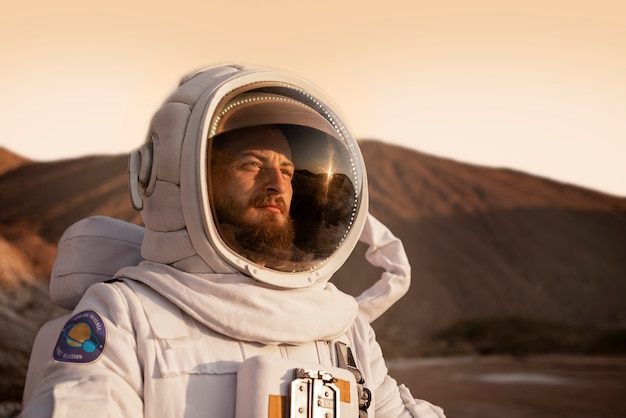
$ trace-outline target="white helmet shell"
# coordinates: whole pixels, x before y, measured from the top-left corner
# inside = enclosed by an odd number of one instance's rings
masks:
[[[357,143],[327,99],[317,89],[301,79],[278,71],[230,65],[206,69],[186,77],[155,114],[151,123],[147,143],[131,154],[129,166],[131,195],[134,206],[141,211],[146,230],[141,255],[147,260],[172,265],[177,268],[195,274],[226,274],[240,272],[266,284],[283,288],[301,288],[327,281],[340,268],[356,246],[366,221],[368,210],[367,182],[364,164]],[[210,169],[213,141],[224,133],[247,127],[262,125],[282,126],[289,141],[296,171],[301,170],[300,177],[294,176],[292,210],[296,232],[296,244],[309,256],[306,263],[291,263],[293,267],[278,269],[255,261],[235,248],[225,240],[213,207]],[[303,185],[321,182],[312,179],[326,178],[326,190],[305,189]],[[332,182],[342,184],[342,193],[327,188]],[[321,193],[327,198],[321,203],[314,198]],[[339,196],[342,202],[325,203]],[[324,251],[313,248],[323,243]]]

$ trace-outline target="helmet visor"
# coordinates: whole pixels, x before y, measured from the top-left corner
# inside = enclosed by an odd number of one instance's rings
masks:
[[[361,202],[362,171],[354,141],[337,123],[335,116],[313,98],[300,90],[282,85],[277,87],[265,86],[259,89],[236,92],[222,100],[213,117],[209,134],[208,179],[209,200],[214,224],[221,240],[232,254],[257,266],[281,272],[300,272],[313,270],[325,264],[339,249],[350,231]]]

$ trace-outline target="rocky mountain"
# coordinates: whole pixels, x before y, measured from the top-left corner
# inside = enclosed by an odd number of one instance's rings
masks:
[[[373,324],[387,355],[411,355],[427,353],[432,347],[433,338],[464,321],[480,318],[523,318],[588,329],[626,329],[626,305],[623,301],[626,290],[626,199],[507,169],[488,168],[436,157],[375,141],[362,141],[361,146],[368,170],[371,212],[402,239],[412,264],[412,285],[408,294]],[[0,398],[19,401],[30,347],[39,324],[60,312],[47,299],[47,280],[54,257],[56,244],[63,231],[74,222],[89,215],[107,215],[140,224],[140,217],[132,208],[128,197],[126,172],[127,156],[94,156],[50,162],[32,162],[0,147],[0,332],[4,336],[0,342]],[[360,246],[333,279],[342,290],[356,295],[376,280],[381,272],[363,262],[364,247]]]

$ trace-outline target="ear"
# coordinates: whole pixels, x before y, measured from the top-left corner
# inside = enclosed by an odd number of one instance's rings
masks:
[[[149,196],[153,190],[156,177],[156,157],[158,142],[156,135],[153,135],[147,143],[143,145],[138,149],[131,152],[129,156],[128,170],[129,176],[129,187],[131,198],[131,203],[136,210],[141,211],[143,208],[142,190],[144,195]]]

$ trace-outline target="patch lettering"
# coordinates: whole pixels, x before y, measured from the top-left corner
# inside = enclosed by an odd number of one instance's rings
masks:
[[[106,342],[106,327],[104,321],[98,313],[92,310],[88,310],[75,314],[65,325],[60,334],[54,349],[53,359],[58,362],[83,364],[97,361],[103,353]]]

